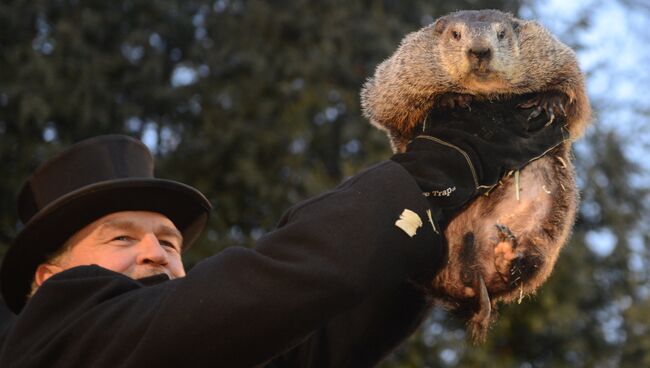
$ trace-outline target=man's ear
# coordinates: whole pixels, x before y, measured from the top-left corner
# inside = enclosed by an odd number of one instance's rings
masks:
[[[34,279],[35,283],[40,287],[48,278],[64,270],[61,266],[49,263],[41,263],[37,268],[35,272]]]

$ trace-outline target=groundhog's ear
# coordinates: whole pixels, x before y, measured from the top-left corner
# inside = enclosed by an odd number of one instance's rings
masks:
[[[521,21],[517,20],[518,19],[514,19],[511,21],[511,25],[513,30],[517,35],[522,27],[522,25]]]
[[[447,19],[441,18],[437,20],[434,25],[434,32],[438,34],[442,34],[443,32],[447,27],[448,23]]]

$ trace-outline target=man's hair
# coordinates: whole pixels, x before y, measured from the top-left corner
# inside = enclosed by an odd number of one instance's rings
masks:
[[[64,244],[55,251],[47,255],[45,259],[42,263],[46,263],[58,265],[69,250],[72,245],[72,237],[70,237]],[[35,276],[32,280],[30,292],[27,296],[28,299],[32,297],[36,292],[40,286],[36,282]]]

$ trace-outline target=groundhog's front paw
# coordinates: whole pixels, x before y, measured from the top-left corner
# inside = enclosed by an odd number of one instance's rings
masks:
[[[449,93],[440,95],[436,102],[436,106],[443,108],[447,108],[452,109],[457,107],[466,108],[470,109],[470,104],[473,100],[473,96],[467,94]]]
[[[534,108],[528,118],[529,121],[538,117],[543,112],[547,115],[549,119],[546,123],[547,126],[555,120],[556,116],[566,116],[566,108],[569,102],[569,98],[566,94],[559,92],[543,92],[536,95],[530,99],[520,104],[519,107],[525,109]]]

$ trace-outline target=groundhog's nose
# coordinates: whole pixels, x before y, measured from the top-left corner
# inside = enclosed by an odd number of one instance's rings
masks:
[[[492,53],[491,48],[484,46],[472,46],[468,51],[468,56],[469,56],[471,60],[479,61],[489,61]]]

